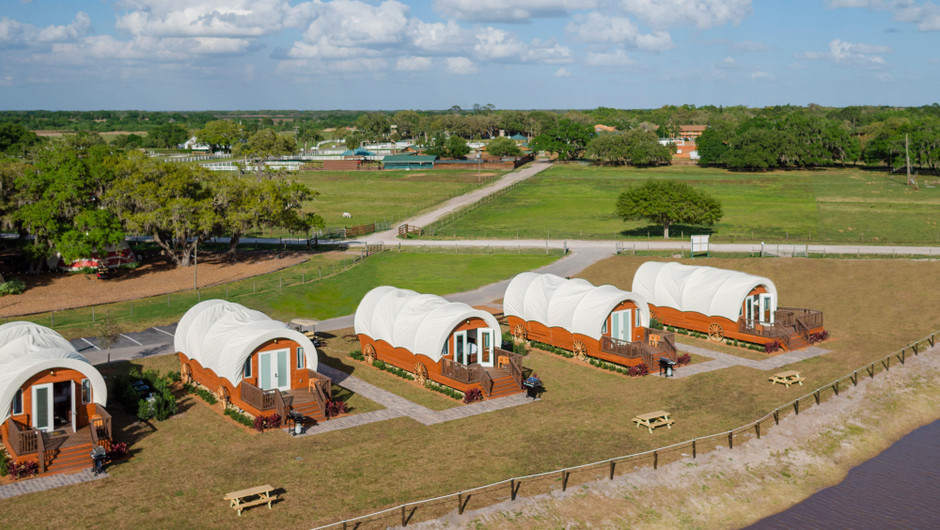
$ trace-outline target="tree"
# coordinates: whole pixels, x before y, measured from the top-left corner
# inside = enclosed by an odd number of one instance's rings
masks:
[[[105,204],[115,212],[130,232],[152,235],[155,243],[162,248],[169,259],[178,266],[187,267],[191,264],[191,257],[196,246],[212,235],[221,223],[213,202],[213,191],[210,185],[212,177],[209,171],[200,167],[160,161],[148,158],[135,152],[118,171],[118,176],[105,198]]]
[[[557,125],[547,130],[533,139],[530,145],[537,150],[557,153],[560,160],[569,160],[579,157],[587,144],[594,136],[594,128],[587,124],[565,118],[558,121]]]
[[[487,153],[496,157],[507,157],[520,156],[522,153],[520,149],[512,139],[505,137],[498,137],[490,141],[487,146]]]
[[[40,141],[37,135],[20,124],[7,122],[0,124],[0,152],[5,152],[14,155],[18,155],[22,154],[28,149],[38,144]]]
[[[458,158],[465,157],[470,152],[470,148],[465,140],[458,136],[454,135],[447,139],[446,145],[448,154],[452,158]]]
[[[723,216],[720,202],[704,192],[695,189],[687,184],[672,180],[649,180],[645,183],[628,189],[621,194],[617,203],[617,213],[624,221],[645,219],[663,226],[665,238],[669,239],[669,226],[675,222],[711,226]]]
[[[245,128],[241,125],[228,120],[215,120],[209,122],[195,134],[200,141],[209,144],[213,152],[219,150],[230,151],[233,146],[246,140],[247,134]]]
[[[255,160],[267,159],[267,158],[291,154],[296,151],[296,144],[293,137],[286,135],[280,135],[269,129],[261,129],[254,133],[243,143],[236,144],[232,150],[233,155]]]
[[[110,364],[111,356],[111,348],[117,341],[123,331],[121,326],[112,316],[110,312],[107,312],[97,326],[99,347],[107,348],[107,364]]]
[[[675,148],[674,144],[661,145],[655,134],[646,132],[639,129],[635,129],[621,133],[601,134],[590,141],[586,148],[586,155],[596,160],[600,163],[613,165],[628,164],[639,166],[666,165],[670,163]]]
[[[387,115],[382,113],[372,112],[360,115],[356,122],[356,127],[368,140],[373,141],[384,139],[388,136],[391,124]]]
[[[167,123],[153,129],[148,132],[149,144],[154,147],[163,148],[174,148],[181,144],[185,143],[189,137],[189,132],[183,127],[174,123]]]

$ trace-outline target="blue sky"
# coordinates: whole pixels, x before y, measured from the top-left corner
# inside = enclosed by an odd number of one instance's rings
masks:
[[[282,109],[437,109],[492,104],[497,108],[653,108],[668,104],[767,106],[781,104],[842,106],[863,104],[912,106],[940,101],[940,4],[918,0],[430,0],[419,1],[301,0],[0,0],[0,109],[98,110],[102,109],[189,110]]]

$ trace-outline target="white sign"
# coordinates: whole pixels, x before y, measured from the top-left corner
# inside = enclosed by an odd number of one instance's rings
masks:
[[[699,253],[708,253],[709,249],[709,235],[691,235],[691,250],[692,254]]]

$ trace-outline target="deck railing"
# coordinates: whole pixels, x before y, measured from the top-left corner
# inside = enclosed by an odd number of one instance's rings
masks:
[[[810,341],[810,330],[823,327],[823,315],[821,311],[803,308],[780,307],[774,314],[774,324],[761,323],[758,319],[747,319],[743,317],[738,319],[738,331],[767,338],[777,339],[789,350],[790,344],[790,338],[795,332],[808,342]]]
[[[643,335],[642,342],[651,355],[651,357],[665,357],[677,363],[678,351],[675,345],[675,334],[662,330],[643,327],[641,328]],[[650,364],[646,365],[651,368]]]
[[[37,440],[39,431],[30,427],[25,426],[11,418],[6,421],[8,435],[12,446],[17,455],[21,456],[27,454],[37,452]]]
[[[465,365],[456,362],[447,358],[442,358],[441,363],[442,375],[457,381],[464,383],[472,383],[481,381],[479,371]]]
[[[482,388],[483,393],[487,396],[491,396],[493,391],[494,382],[492,378],[488,372],[484,369],[480,369],[479,372],[480,383]]]
[[[322,374],[308,369],[308,388],[313,395],[322,410],[326,412],[326,403],[332,399],[332,380],[328,377]]]
[[[261,390],[260,388],[243,380],[240,384],[240,393],[242,400],[259,411],[271,410],[276,408],[275,397],[275,392],[280,393],[276,390]]]
[[[111,416],[104,407],[96,403],[95,406],[95,413],[92,417],[90,428],[93,442],[95,446],[108,444],[112,437],[112,420]]]
[[[493,356],[497,359],[502,356],[508,357],[510,374],[520,389],[522,388],[523,376],[523,359],[522,355],[506,350],[499,348],[494,348]]]

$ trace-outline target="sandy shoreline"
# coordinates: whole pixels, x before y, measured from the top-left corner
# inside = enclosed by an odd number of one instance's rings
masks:
[[[661,466],[657,471],[648,466],[610,480],[596,481],[560,492],[508,501],[480,510],[417,524],[421,528],[457,528],[504,527],[525,528],[586,526],[590,527],[671,528],[680,527],[739,528],[786,509],[822,489],[840,483],[851,468],[875,456],[914,429],[940,419],[940,345],[870,379],[861,379],[858,386],[815,406],[787,416],[759,440],[751,440],[731,450],[724,448]]]

